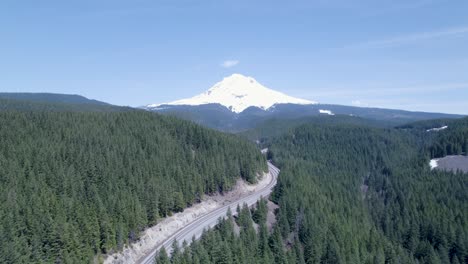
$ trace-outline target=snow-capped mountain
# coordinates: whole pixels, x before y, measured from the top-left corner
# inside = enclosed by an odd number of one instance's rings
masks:
[[[245,76],[240,74],[234,74],[225,78],[220,82],[216,83],[212,88],[201,94],[190,98],[163,104],[152,104],[147,106],[148,109],[152,109],[160,107],[162,105],[188,105],[192,106],[210,104],[220,104],[231,110],[232,112],[239,113],[252,106],[266,110],[271,107],[277,104],[294,104],[303,105],[316,104],[317,102],[292,97],[277,91],[272,90],[257,82],[254,78]]]
[[[361,118],[380,122],[381,121],[389,122],[396,125],[412,122],[419,120],[449,118],[458,117],[453,115],[433,113],[411,112],[399,110],[372,108],[364,108],[338,105],[322,104],[289,96],[277,91],[272,90],[264,86],[251,77],[247,77],[239,74],[233,74],[219,82],[202,94],[190,98],[167,103],[146,105],[144,109],[166,115],[176,116],[183,119],[189,120],[208,127],[224,131],[237,132],[249,130],[273,119],[280,120],[298,120],[306,118],[317,118],[322,119],[326,122],[363,122]],[[358,121],[350,120],[354,118]]]

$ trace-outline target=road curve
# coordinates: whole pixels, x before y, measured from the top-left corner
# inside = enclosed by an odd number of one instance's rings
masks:
[[[249,206],[254,204],[262,197],[268,196],[277,182],[277,178],[280,170],[268,161],[268,169],[272,177],[271,181],[267,186],[236,201],[225,205],[211,212],[196,219],[179,230],[157,246],[148,254],[139,259],[136,263],[145,264],[154,264],[154,259],[158,251],[163,247],[169,252],[175,239],[181,246],[184,241],[191,242],[193,237],[197,239],[201,236],[204,230],[212,228],[218,223],[218,219],[226,216],[228,209],[231,208],[233,214],[236,214],[235,210],[239,204],[241,206],[245,203]]]

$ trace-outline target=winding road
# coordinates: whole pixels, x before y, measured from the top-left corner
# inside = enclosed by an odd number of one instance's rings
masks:
[[[277,178],[280,170],[268,161],[268,167],[271,178],[271,182],[263,188],[257,191],[228,204],[225,205],[211,212],[196,219],[180,229],[164,241],[158,245],[148,254],[139,259],[136,263],[145,264],[150,264],[154,263],[154,259],[158,251],[163,247],[169,252],[175,239],[181,246],[184,241],[191,242],[193,237],[197,239],[202,235],[203,231],[214,227],[218,223],[218,219],[222,217],[225,218],[230,207],[234,215],[238,205],[242,206],[245,202],[249,206],[254,205],[257,201],[263,197],[267,197],[272,191],[277,182]]]

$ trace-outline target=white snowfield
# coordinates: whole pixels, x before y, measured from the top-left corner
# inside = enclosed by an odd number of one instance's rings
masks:
[[[320,114],[335,115],[331,110],[324,110],[320,109],[319,112]]]
[[[438,163],[439,159],[431,159],[429,164],[431,169],[432,170],[438,167]]]
[[[105,259],[104,263],[153,263],[156,253],[164,246],[170,252],[173,241],[177,240],[181,246],[184,240],[190,243],[193,237],[198,239],[202,234],[204,230],[214,227],[217,223],[219,218],[225,217],[229,207],[235,215],[237,206],[246,203],[250,206],[254,204],[262,197],[267,197],[271,192],[276,183],[277,177],[279,170],[272,164],[268,162],[269,173],[265,173],[256,185],[249,185],[239,180],[234,190],[224,195],[209,196],[204,198],[202,202],[184,210],[183,212],[178,213],[166,218],[161,222],[145,231],[138,242],[125,247],[123,251],[109,256]]]
[[[200,105],[216,103],[224,106],[236,113],[240,113],[249,107],[254,106],[266,110],[276,104],[299,104],[303,105],[312,104],[317,104],[317,102],[292,97],[277,91],[272,90],[257,82],[254,78],[245,76],[240,74],[234,74],[217,83],[207,91],[191,98],[179,100],[164,104],[152,104],[147,106],[147,108],[156,108],[162,105]]]
[[[437,128],[433,128],[426,130],[426,132],[439,131],[443,130],[448,128],[448,126],[444,126]]]

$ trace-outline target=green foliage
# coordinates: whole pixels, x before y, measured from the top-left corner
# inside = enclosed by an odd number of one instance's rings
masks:
[[[170,115],[174,115],[184,119],[190,120],[211,128],[236,133],[256,128],[254,132],[257,136],[275,135],[279,135],[275,129],[271,130],[263,130],[261,127],[271,119],[275,119],[280,122],[274,121],[268,125],[273,125],[278,124],[279,132],[285,132],[281,124],[283,123],[287,126],[295,122],[297,126],[299,121],[309,119],[313,122],[323,118],[327,120],[326,122],[336,123],[336,118],[341,122],[355,122],[356,117],[363,118],[362,123],[381,125],[390,127],[405,124],[405,123],[438,118],[442,119],[459,118],[464,116],[456,115],[435,113],[413,112],[398,110],[335,105],[315,104],[307,105],[285,104],[277,104],[266,110],[255,107],[250,107],[239,113],[232,112],[227,108],[219,104],[208,104],[195,106],[181,105],[165,105],[159,108],[155,108],[154,111]],[[325,109],[337,114],[333,117],[327,116],[319,113],[320,109]],[[247,136],[255,136],[254,134],[248,133]],[[255,140],[260,138],[256,136]]]
[[[265,264],[274,263],[275,259],[281,263],[294,263],[288,262],[288,258],[292,259],[295,255],[287,254],[279,232],[270,235],[267,230],[265,221],[259,222],[257,228],[254,227],[252,216],[249,208],[244,205],[240,210],[236,221],[232,216],[225,219],[220,219],[218,224],[214,230],[205,232],[199,241],[193,241],[191,245],[182,247],[183,254],[179,248],[176,253],[172,255],[170,263],[190,263],[217,264],[221,263],[228,264],[240,263]],[[158,263],[163,263],[161,259],[168,259],[165,251],[160,253],[156,259]],[[183,262],[178,260],[182,254]],[[258,212],[254,209],[253,216]],[[238,227],[239,231],[235,230],[234,226]],[[262,204],[267,201],[261,201]]]
[[[241,260],[231,259],[234,263],[428,263],[468,263],[468,192],[468,179],[466,174],[432,171],[428,167],[428,147],[436,141],[437,137],[409,129],[386,129],[349,124],[308,124],[293,128],[285,134],[268,141],[272,157],[281,170],[279,181],[271,198],[279,207],[276,225],[270,233],[266,231],[263,202],[259,202],[251,216],[245,208],[239,208],[237,222],[241,229],[239,236],[225,235],[220,227],[207,233],[197,245],[203,244],[208,254],[215,254],[210,250],[224,239],[235,256],[242,256]],[[252,218],[258,226],[256,232],[249,235]],[[257,255],[250,255],[255,247]],[[243,249],[236,253],[237,248]]]
[[[32,97],[14,97],[16,96],[7,97],[0,93],[0,111],[46,111],[61,112],[65,111],[82,112],[112,112],[135,111],[139,111],[132,108],[111,105],[97,101],[85,99],[86,100],[59,100],[61,98],[54,98],[58,100],[49,100],[39,98],[39,99]]]
[[[3,99],[14,100],[35,102],[50,103],[76,104],[99,105],[106,105],[111,106],[108,104],[100,101],[89,99],[85,97],[78,95],[65,94],[45,93],[6,93],[0,92],[0,98]]]
[[[192,123],[141,111],[102,113],[27,111],[8,111],[0,113],[0,263],[90,263],[96,254],[109,253],[138,238],[141,230],[173,212],[181,211],[188,205],[198,202],[204,194],[228,191],[239,176],[253,183],[256,179],[256,173],[266,169],[265,159],[253,145],[235,136],[223,134],[201,127]]]
[[[162,248],[159,252],[158,256],[156,260],[156,264],[167,264],[171,263],[171,261],[164,247],[162,247]]]
[[[257,201],[256,205],[256,209],[253,213],[253,215],[252,217],[255,222],[255,223],[259,224],[261,223],[265,223],[267,218],[268,209],[267,205],[267,201],[264,199],[260,199],[262,200]]]
[[[433,143],[429,149],[431,158],[437,158],[444,157],[448,155],[462,155],[460,154],[468,155],[468,118],[464,118],[451,122],[447,129],[437,132]]]
[[[421,141],[425,139],[434,142],[432,137],[421,138],[419,133],[403,130],[370,128],[349,125],[321,126],[304,125],[296,128],[289,133],[272,141],[270,151],[282,170],[273,198],[280,205],[278,226],[300,226],[296,231],[304,248],[305,262],[316,263],[409,263],[417,261],[424,263],[437,263],[442,259],[453,261],[467,258],[468,224],[467,192],[468,180],[465,174],[456,174],[429,170],[427,164],[426,142]]]
[[[346,115],[336,115],[334,116],[324,115],[318,116],[309,116],[301,118],[289,119],[274,118],[261,122],[255,126],[255,128],[239,133],[241,135],[253,141],[259,140],[260,142],[264,142],[273,137],[278,137],[290,131],[296,127],[305,124],[325,125],[338,124],[363,125],[378,127],[389,127],[388,122],[375,120],[365,119],[359,117]]]

